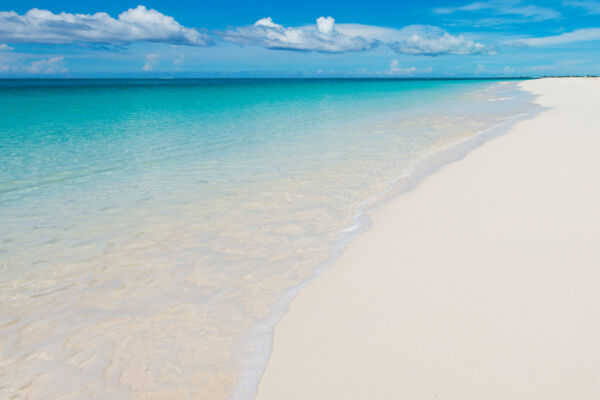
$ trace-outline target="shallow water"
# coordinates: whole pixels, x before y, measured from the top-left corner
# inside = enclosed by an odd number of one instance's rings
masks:
[[[231,80],[3,80],[0,87],[0,398],[212,399],[251,398],[270,351],[271,329],[290,300],[291,293],[331,259],[356,227],[357,216],[383,196],[393,180],[407,176],[426,158],[534,108],[513,81],[306,80]]]

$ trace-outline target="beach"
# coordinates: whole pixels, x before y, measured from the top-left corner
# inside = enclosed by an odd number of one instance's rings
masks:
[[[517,87],[523,80],[505,79],[60,79],[0,80],[0,311],[0,399],[17,395],[33,399],[65,398],[156,399],[252,399],[272,350],[273,330],[300,289],[330,267],[351,240],[362,235],[369,226],[366,215],[420,173],[420,166],[463,143],[484,138],[538,111],[532,95]]]
[[[455,0],[345,3],[337,2],[189,2],[157,0],[128,7],[115,2],[6,1],[0,10],[0,400],[380,400],[600,400],[600,192],[597,175],[600,170],[600,0]]]
[[[516,123],[509,131],[482,144],[457,161],[426,177],[414,188],[370,212],[371,228],[352,242],[329,269],[302,289],[275,330],[273,351],[259,386],[257,400],[302,399],[596,399],[600,398],[600,318],[597,313],[600,296],[597,289],[600,276],[600,191],[596,183],[600,168],[598,127],[600,123],[600,80],[583,78],[536,79],[519,83],[520,88],[535,94],[543,109],[533,117]]]

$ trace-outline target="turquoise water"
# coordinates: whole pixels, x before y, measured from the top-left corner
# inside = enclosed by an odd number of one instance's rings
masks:
[[[358,216],[385,196],[392,182],[409,176],[427,158],[533,109],[529,98],[510,81],[316,80],[231,80],[0,80],[0,341],[1,347],[0,394],[8,398],[16,392],[28,398],[208,398],[250,398],[269,354],[272,328],[290,300],[290,293],[313,276],[315,268],[328,264],[352,232],[360,231]]]

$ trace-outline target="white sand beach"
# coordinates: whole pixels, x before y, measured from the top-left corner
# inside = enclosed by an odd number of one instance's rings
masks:
[[[274,350],[259,387],[258,400],[409,399],[530,399],[600,399],[600,186],[600,79],[568,78],[524,81],[522,87],[539,95],[537,102],[548,108],[532,119],[519,122],[507,133],[486,142],[459,161],[448,164],[408,192],[373,211],[371,229],[354,241],[329,270],[302,290],[276,329]]]

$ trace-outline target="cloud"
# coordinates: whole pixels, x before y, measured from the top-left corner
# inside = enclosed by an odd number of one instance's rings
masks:
[[[8,44],[1,43],[0,46],[0,51],[10,51],[14,50],[14,48],[7,45]]]
[[[287,27],[274,23],[271,18],[264,18],[259,20],[252,26],[239,27],[220,34],[224,40],[240,44],[261,46],[270,49],[335,53],[365,51],[381,45],[387,46],[397,53],[402,54],[435,56],[449,54],[494,54],[491,50],[484,45],[465,38],[460,35],[452,35],[440,28],[429,26],[413,25],[398,29],[358,24],[335,24],[335,20],[331,17],[321,17],[316,20],[316,24],[297,27]]]
[[[395,59],[390,62],[390,67],[389,71],[390,75],[412,75],[416,73],[418,71],[416,67],[412,67],[404,68],[400,67],[400,64],[398,60]]]
[[[402,67],[397,59],[395,59],[390,62],[389,71],[379,72],[375,73],[375,75],[403,76],[413,76],[417,74],[422,75],[426,74],[430,74],[434,69],[430,67],[424,69],[420,69],[414,66],[410,67]]]
[[[26,70],[27,72],[32,73],[38,73],[45,74],[58,73],[62,72],[63,73],[68,71],[68,69],[64,67],[64,57],[61,56],[51,57],[51,58],[34,61],[30,63]]]
[[[567,0],[562,3],[567,6],[576,7],[584,9],[587,14],[596,15],[600,14],[600,1],[592,0]]]
[[[180,54],[175,58],[173,60],[173,64],[177,66],[178,66],[182,65],[185,59],[185,55],[184,54]]]
[[[411,25],[400,29],[388,28],[367,25],[355,24],[339,24],[338,30],[347,35],[357,36],[389,46],[392,50],[399,54],[418,55],[437,56],[441,55],[458,54],[462,55],[485,54],[490,55],[495,54],[494,50],[480,43],[467,39],[461,35],[452,35],[440,28],[426,25]]]
[[[491,0],[487,1],[480,1],[467,4],[463,6],[455,7],[443,7],[434,9],[434,13],[442,15],[447,15],[456,13],[473,12],[479,12],[484,11],[493,15],[504,16],[504,18],[485,18],[473,21],[465,21],[465,23],[474,23],[477,25],[498,25],[504,23],[515,23],[538,22],[557,19],[561,17],[561,13],[550,8],[533,5],[521,5],[521,0]]]
[[[57,14],[44,10],[34,8],[21,15],[13,11],[6,11],[0,12],[0,41],[11,43],[50,43],[55,44],[81,42],[94,43],[123,44],[134,42],[156,42],[194,46],[206,46],[212,43],[208,36],[193,29],[182,26],[174,18],[140,5],[119,14],[116,19],[103,12],[92,14],[74,14],[62,12]]]
[[[312,51],[328,53],[336,53],[368,50],[377,44],[372,41],[368,41],[360,37],[346,35],[337,31],[335,25],[335,20],[331,17],[321,17],[317,19],[315,25],[296,27],[285,27],[275,23],[268,17],[258,20],[254,25],[241,27],[223,32],[221,35],[224,40],[239,44],[256,45],[271,49],[302,51]]]
[[[493,54],[492,50],[488,49],[485,45],[466,39],[462,36],[452,35],[438,28],[431,27],[428,29],[418,29],[418,32],[410,32],[407,38],[390,44],[390,46],[395,52],[404,54],[437,56],[447,54],[463,55],[482,54]]]
[[[400,75],[409,75],[413,74],[418,71],[416,67],[414,67],[404,68],[400,67],[399,61],[395,59],[390,62],[390,73]]]
[[[158,63],[160,58],[159,54],[152,53],[154,54],[150,54],[146,55],[146,61],[143,67],[141,68],[145,71],[151,71]]]
[[[587,28],[585,29],[581,29],[557,35],[533,38],[526,38],[513,40],[506,43],[507,45],[515,47],[528,47],[547,46],[567,44],[577,42],[600,40],[600,28]]]
[[[461,11],[476,11],[493,8],[490,2],[474,2],[476,3],[471,3],[464,6],[456,7],[444,7],[436,8],[432,11],[437,14],[450,14]]]

